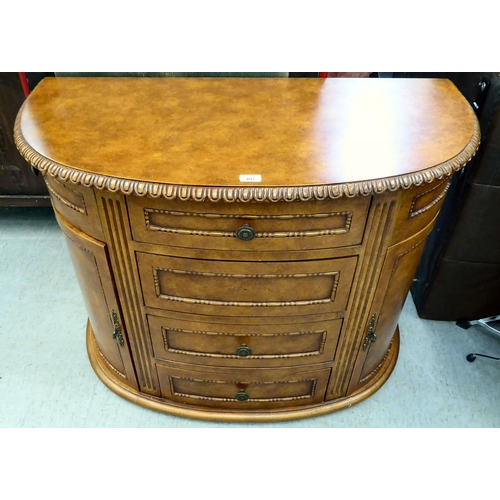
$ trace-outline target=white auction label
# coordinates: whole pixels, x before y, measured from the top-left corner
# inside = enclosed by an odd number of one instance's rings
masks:
[[[240,182],[261,182],[262,180],[262,176],[259,174],[240,174],[239,178]]]

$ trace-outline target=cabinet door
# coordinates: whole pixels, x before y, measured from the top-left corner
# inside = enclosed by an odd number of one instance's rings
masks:
[[[430,224],[413,236],[399,243],[388,248],[377,288],[376,298],[373,303],[370,315],[370,323],[366,325],[367,334],[371,326],[376,337],[373,341],[367,340],[360,346],[356,364],[348,391],[350,395],[375,376],[383,365],[391,345],[401,312],[414,276],[426,239],[434,224],[435,218]]]
[[[122,381],[132,387],[137,388],[136,378],[131,358],[125,329],[123,323],[107,254],[106,244],[87,235],[68,223],[61,215],[56,212],[56,216],[65,236],[71,257],[86,306],[97,347],[97,351],[108,366]]]

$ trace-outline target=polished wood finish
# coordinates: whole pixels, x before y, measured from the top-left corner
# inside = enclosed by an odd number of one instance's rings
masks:
[[[480,134],[473,111],[451,83],[445,80],[344,80],[174,79],[44,79],[20,111],[15,131],[18,148],[45,177],[58,219],[65,234],[89,313],[87,340],[91,364],[103,382],[121,396],[150,408],[188,417],[241,421],[283,420],[318,415],[348,407],[370,396],[387,380],[396,362],[399,345],[398,319],[422,250],[447,191],[451,174],[463,167],[478,148]],[[261,176],[261,182],[248,182],[241,174]],[[245,227],[248,241],[238,232]]]
[[[377,193],[433,181],[462,168],[477,150],[480,132],[474,113],[463,96],[449,80],[399,79],[259,79],[45,78],[25,103],[16,127],[16,141],[23,155],[41,171],[78,183],[125,194],[202,201],[265,201],[321,199]],[[239,182],[242,174],[261,175],[262,182]]]
[[[84,232],[93,236],[103,241],[104,237],[100,224],[95,224],[99,219],[99,215],[95,195],[93,191],[77,185],[70,185],[55,178],[49,176],[45,176],[45,180],[54,209],[67,220]]]
[[[353,257],[318,261],[252,263],[240,262],[182,259],[137,252],[136,256],[146,306],[192,313],[247,316],[279,316],[309,314],[332,313],[345,309],[357,259]]]
[[[67,221],[55,210],[56,218],[65,236],[68,247],[76,272],[78,280],[93,329],[97,350],[110,369],[132,387],[137,388],[136,378],[126,340],[127,336],[121,325],[121,334],[123,339],[123,349],[112,334],[115,329],[113,318],[114,312],[122,326],[123,322],[120,316],[120,307],[115,292],[106,249],[106,244],[93,238],[82,232]]]
[[[307,370],[295,368],[268,369],[262,368],[258,370],[222,368],[208,368],[198,371],[192,367],[187,368],[158,365],[158,371],[163,397],[170,401],[195,404],[204,407],[213,407],[217,409],[234,409],[250,411],[254,408],[259,409],[289,408],[306,404],[317,404],[322,402],[330,373],[330,368],[316,368]],[[238,393],[248,396],[248,400],[237,400]]]
[[[113,372],[108,369],[102,358],[98,354],[90,321],[87,325],[87,348],[91,364],[97,375],[106,386],[117,394],[133,403],[138,404],[150,409],[183,417],[207,420],[246,422],[265,422],[282,421],[319,416],[350,407],[364,400],[378,390],[386,382],[393,370],[396,363],[399,350],[399,329],[395,333],[391,347],[378,373],[371,379],[369,384],[363,385],[354,393],[347,398],[343,398],[318,404],[309,405],[293,409],[287,408],[283,409],[275,408],[270,410],[262,409],[257,411],[249,412],[238,410],[194,407],[191,405],[179,403],[132,390],[126,385]]]
[[[163,313],[167,316],[148,315],[148,320],[155,358],[161,361],[175,361],[194,364],[236,367],[260,367],[264,363],[268,367],[283,366],[304,365],[331,361],[334,357],[342,324],[342,319],[329,316],[325,319],[309,318],[302,323],[288,319],[272,317],[266,318],[264,325],[261,318],[232,318],[199,316],[195,318],[176,315],[172,313]]]
[[[215,211],[212,202],[184,202],[181,212],[177,203],[159,199],[131,197],[128,201],[131,224],[134,240],[140,242],[155,243],[177,247],[237,251],[248,254],[253,251],[260,255],[265,251],[309,250],[323,248],[331,248],[356,245],[361,243],[370,201],[370,197],[360,197],[353,199],[315,201],[265,204],[247,204],[241,212],[235,213],[233,204],[219,205]],[[257,233],[252,241],[240,241],[235,234],[237,229],[245,224],[250,225]]]

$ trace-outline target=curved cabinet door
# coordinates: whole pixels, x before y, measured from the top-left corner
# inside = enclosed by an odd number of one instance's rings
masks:
[[[402,310],[426,240],[435,223],[435,217],[430,224],[413,236],[399,243],[388,248],[377,288],[377,294],[370,313],[370,320],[366,327],[367,336],[360,348],[348,392],[349,396],[373,377],[377,376],[379,369],[383,364],[390,348],[398,323],[399,318]],[[370,328],[375,336],[369,334]]]
[[[121,316],[106,248],[106,244],[87,235],[68,223],[60,214],[56,212],[58,222],[65,236],[78,281],[80,286],[93,331],[98,353],[119,380],[127,385],[137,389],[137,385],[135,373],[131,359],[127,337]]]

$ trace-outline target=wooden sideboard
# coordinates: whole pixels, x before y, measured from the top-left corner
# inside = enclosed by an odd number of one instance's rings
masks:
[[[467,102],[449,80],[345,79],[257,79],[45,78],[19,111],[15,129],[15,141],[22,155],[44,175],[59,224],[64,232],[89,314],[87,343],[90,360],[99,378],[118,395],[149,408],[186,417],[240,421],[284,420],[319,415],[351,406],[367,398],[383,385],[395,367],[399,346],[398,320],[423,248],[449,186],[449,176],[463,168],[478,149],[480,134],[476,117]]]

